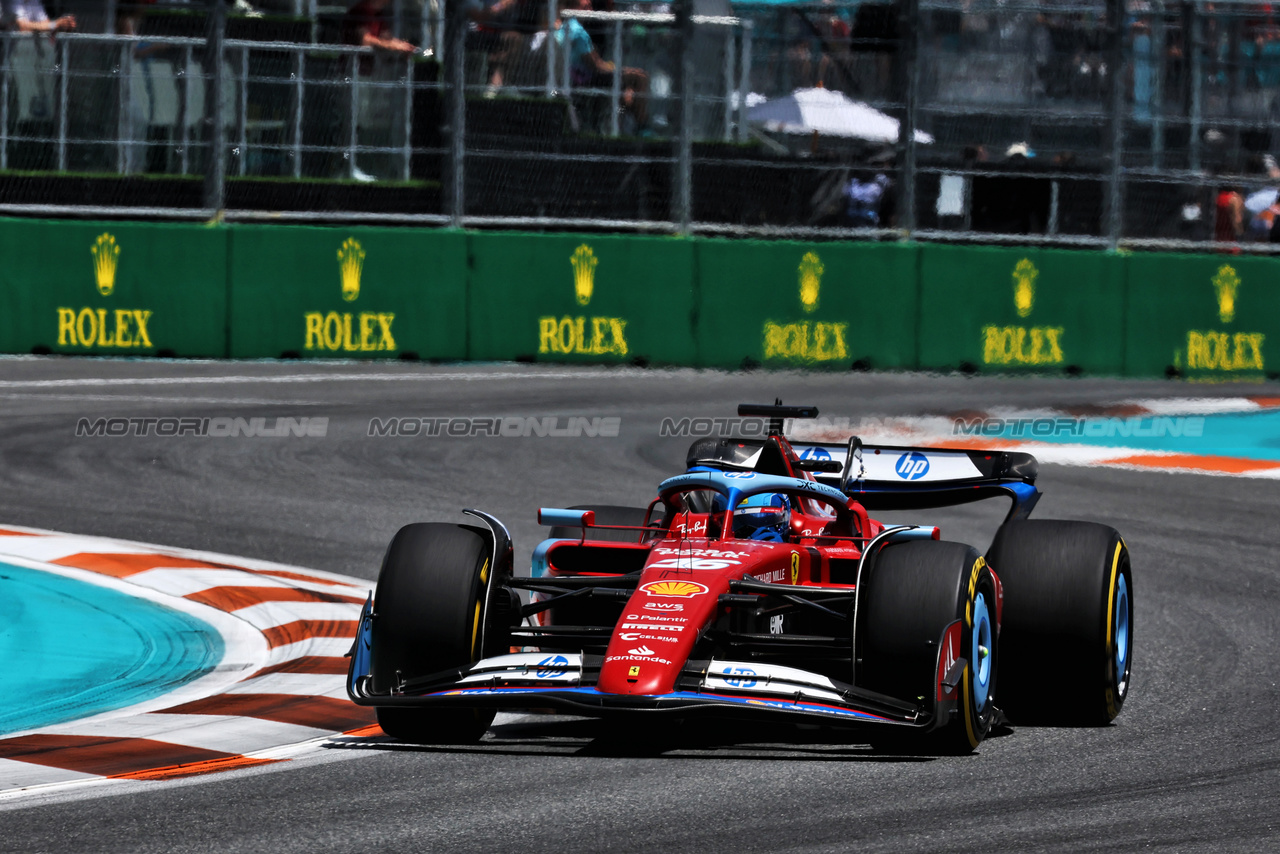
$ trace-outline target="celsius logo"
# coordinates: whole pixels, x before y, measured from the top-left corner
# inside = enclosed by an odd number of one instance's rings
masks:
[[[929,462],[926,456],[918,452],[913,451],[902,455],[897,462],[895,471],[899,477],[909,480],[916,480],[924,476],[929,470]]]
[[[831,456],[827,450],[817,446],[807,448],[801,453],[800,458],[806,460],[830,460]]]
[[[540,679],[550,678],[562,675],[567,670],[569,662],[565,656],[561,655],[546,658],[538,662],[536,672],[536,677]]]

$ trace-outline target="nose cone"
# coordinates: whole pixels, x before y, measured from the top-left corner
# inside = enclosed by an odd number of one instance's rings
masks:
[[[642,695],[669,693],[675,689],[678,677],[702,630],[714,616],[719,595],[728,590],[728,578],[716,573],[672,572],[668,569],[647,568],[618,625],[607,649],[597,688],[606,693]]]

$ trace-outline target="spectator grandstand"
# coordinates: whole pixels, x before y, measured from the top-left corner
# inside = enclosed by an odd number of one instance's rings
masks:
[[[1145,246],[1208,245],[1225,234],[1215,216],[1222,192],[1250,196],[1276,183],[1257,163],[1275,153],[1274,124],[1280,116],[1280,27],[1268,6],[1242,3],[1153,3],[1146,0],[912,0],[853,2],[793,0],[595,0],[363,0],[348,7],[311,0],[236,0],[235,4],[80,0],[7,1],[0,54],[0,212],[35,214],[373,220],[480,226],[590,227],[730,234],[780,234]],[[849,183],[883,175],[883,213],[854,222],[847,210]],[[812,88],[832,93],[827,116],[778,120],[778,111]],[[1271,251],[1262,236],[1245,250]],[[1265,228],[1233,231],[1243,240]]]

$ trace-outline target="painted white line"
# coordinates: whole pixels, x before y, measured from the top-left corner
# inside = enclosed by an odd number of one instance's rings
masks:
[[[229,690],[228,694],[286,694],[302,696],[336,696],[335,692],[345,698],[345,676],[332,674],[314,674],[281,672],[242,681]]]
[[[128,718],[94,722],[78,721],[45,728],[40,732],[68,735],[150,739],[232,754],[242,754],[310,740],[332,734],[328,731],[310,727],[264,720],[255,720],[253,726],[245,726],[245,718],[233,716],[162,714],[153,713]]]
[[[7,789],[21,789],[37,785],[79,783],[101,780],[99,776],[7,759],[0,759],[0,785]],[[0,799],[6,793],[0,790]]]
[[[389,374],[371,373],[313,373],[278,375],[244,375],[114,378],[77,378],[34,380],[0,380],[0,389],[95,387],[168,386],[233,384],[283,384],[337,382],[482,382],[514,380],[532,380],[613,379],[624,376],[630,378],[666,376],[666,372],[619,367],[588,370],[422,373]]]
[[[158,568],[128,576],[128,581],[173,596],[184,596],[213,588],[230,586],[241,587],[271,587],[284,589],[290,587],[285,581],[247,571],[227,569],[204,569],[194,568],[180,569]]]
[[[350,603],[306,602],[266,602],[235,611],[235,616],[260,629],[265,629],[283,625],[300,620],[350,621],[358,619],[362,605]]]
[[[269,666],[286,661],[306,656],[333,657],[344,657],[353,645],[353,638],[328,638],[316,637],[285,645],[272,649],[269,661]]]

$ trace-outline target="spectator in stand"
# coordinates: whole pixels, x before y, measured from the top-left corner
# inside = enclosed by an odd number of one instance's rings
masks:
[[[12,29],[26,33],[46,33],[51,35],[60,32],[73,30],[77,27],[74,15],[64,15],[54,20],[50,20],[40,0],[7,0],[4,4],[4,14]]]
[[[1220,191],[1217,197],[1214,232],[1214,239],[1219,242],[1232,243],[1240,242],[1244,234],[1245,221],[1244,216],[1244,198],[1240,188],[1233,186]]]
[[[567,42],[570,53],[570,76],[572,86],[580,88],[608,88],[612,86],[614,63],[603,59],[596,49],[588,32],[578,20],[557,15],[555,34],[557,49],[564,50]],[[622,108],[633,116],[638,131],[647,127],[649,82],[647,74],[642,69],[623,67],[621,71]],[[591,0],[568,0],[570,7],[582,11],[591,11]]]
[[[524,15],[521,0],[465,0],[469,22],[465,48],[468,53],[484,51],[487,55],[489,77],[485,97],[490,98],[495,97],[504,84],[508,70],[523,49],[524,37],[518,30]]]
[[[392,24],[389,9],[389,0],[360,0],[346,12],[342,24],[343,42],[348,45],[365,46],[392,53],[411,54],[417,50],[413,45],[392,35]]]
[[[416,53],[418,48],[408,42],[393,36],[389,0],[359,0],[345,15],[342,24],[342,36],[344,44],[372,48],[389,56],[408,57]],[[359,127],[360,118],[384,114],[388,107],[388,90],[371,87],[360,87],[360,102],[353,116],[349,98],[340,109],[343,116],[342,140],[344,145],[352,136],[354,129]],[[358,167],[354,153],[343,169],[354,181],[371,182],[378,178]],[[378,77],[379,65],[368,57],[360,57],[359,65],[360,75]]]

